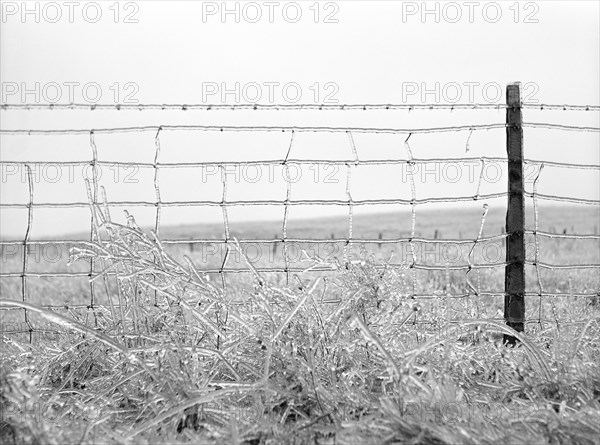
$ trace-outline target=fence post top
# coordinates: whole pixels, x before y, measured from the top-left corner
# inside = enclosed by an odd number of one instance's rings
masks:
[[[506,101],[507,105],[513,107],[520,106],[520,88],[521,82],[515,82],[507,85],[506,92]]]

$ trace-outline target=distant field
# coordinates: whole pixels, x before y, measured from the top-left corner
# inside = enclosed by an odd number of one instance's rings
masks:
[[[482,208],[464,210],[454,208],[435,210],[428,210],[417,206],[415,235],[427,238],[433,237],[437,230],[441,238],[475,238],[481,224]],[[597,233],[600,226],[600,209],[594,206],[543,207],[539,211],[539,225],[541,230],[561,233],[565,230],[569,233]],[[411,225],[411,211],[388,213],[360,214],[356,208],[353,220],[353,236],[359,238],[377,238],[381,232],[384,239],[410,235]],[[288,237],[312,237],[329,238],[331,234],[342,239],[348,234],[348,216],[316,219],[304,219],[297,217],[297,210],[288,221]],[[230,226],[231,234],[241,237],[253,238],[270,237],[281,237],[282,220],[261,222],[232,222]],[[181,237],[220,237],[223,233],[223,224],[208,224],[204,225],[189,225],[166,227],[161,228],[161,234],[163,238]],[[500,234],[505,224],[505,208],[490,208],[485,221],[484,235]],[[533,208],[527,207],[526,226],[533,229]]]
[[[425,237],[433,237],[437,229],[441,238],[475,238],[481,222],[482,206],[466,209],[454,208],[428,209],[417,205],[415,235]],[[582,233],[597,234],[600,227],[600,208],[591,205],[585,206],[579,205],[551,206],[539,205],[539,226],[541,230],[559,233]],[[354,237],[377,238],[380,232],[384,238],[410,235],[411,223],[411,213],[409,209],[397,212],[364,213],[360,207],[354,208],[353,233]],[[344,239],[348,232],[348,215],[307,219],[301,217],[301,210],[291,209],[287,225],[288,237],[302,237],[311,236],[329,239],[331,234]],[[281,237],[283,219],[272,221],[236,221],[230,217],[230,230],[232,236],[251,238],[264,238]],[[177,238],[223,238],[224,228],[222,222],[205,224],[203,223],[161,227],[161,237],[165,239]],[[505,224],[505,206],[497,207],[491,206],[485,221],[484,235],[500,234]],[[78,240],[89,239],[89,228],[60,238]],[[526,209],[526,226],[533,229],[533,208],[529,205]],[[115,221],[123,223],[125,219],[120,215],[114,215]],[[148,231],[154,227],[142,227]]]
[[[500,239],[479,243],[473,248],[473,242],[425,244],[418,242],[385,243],[386,239],[410,237],[411,213],[407,211],[369,215],[355,214],[353,220],[353,238],[382,239],[383,243],[372,243],[365,246],[366,252],[373,255],[376,261],[388,261],[405,270],[410,289],[419,294],[441,295],[450,284],[449,292],[458,294],[470,292],[473,285],[481,292],[502,293],[504,284],[504,268],[493,264],[504,262],[505,257],[504,242]],[[290,218],[287,227],[287,239],[302,238],[324,240],[321,244],[287,243],[288,268],[300,270],[314,264],[314,258],[340,262],[359,257],[361,247],[358,243],[332,242],[331,238],[345,240],[348,235],[348,216],[311,219]],[[183,264],[183,255],[189,256],[199,270],[248,269],[244,259],[234,249],[224,265],[226,246],[218,240],[224,240],[223,223],[161,227],[160,239],[215,239],[216,243],[166,245],[166,251]],[[427,238],[475,240],[481,224],[482,209],[425,210],[417,207],[415,237]],[[90,302],[90,287],[87,277],[68,278],[62,277],[28,278],[28,301],[43,305],[84,304]],[[565,207],[541,207],[539,213],[539,230],[561,234],[597,234],[600,223],[599,209],[594,206],[569,206]],[[539,261],[551,264],[600,264],[600,240],[555,239],[539,237]],[[540,277],[544,292],[597,293],[600,289],[599,269],[559,270],[539,268]],[[68,252],[55,246],[40,246],[31,250],[28,260],[28,272],[89,272],[89,262],[81,260],[68,267]],[[258,268],[285,269],[283,243],[250,242],[240,246],[250,261]],[[282,221],[254,222],[243,223],[230,221],[230,236],[250,240],[282,239]],[[490,208],[484,223],[483,237],[502,234],[506,210]],[[3,272],[21,273],[23,265],[20,248],[4,248],[2,255]],[[15,277],[0,280],[0,289],[5,298],[21,298],[21,278]],[[533,266],[526,266],[528,291],[539,292],[537,272]],[[440,271],[409,271],[414,247],[415,262],[442,267]],[[536,248],[535,239],[530,234],[526,239],[527,260],[534,261]],[[235,288],[248,274],[228,275],[228,282]],[[469,266],[469,262],[475,265],[487,265],[491,267],[471,271],[467,278],[467,269],[451,269]],[[533,209],[528,208],[526,222],[527,229],[533,229]],[[495,298],[488,314],[501,310],[501,298]],[[282,284],[286,274],[274,273],[266,276]],[[88,240],[89,234],[83,233],[69,237],[74,240]],[[96,303],[107,304],[105,296],[98,292]],[[307,273],[302,276],[315,277],[315,273]],[[443,268],[450,266],[448,277]],[[212,274],[213,278],[220,280],[219,274]]]

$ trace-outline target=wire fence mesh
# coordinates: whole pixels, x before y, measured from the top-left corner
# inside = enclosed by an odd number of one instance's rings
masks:
[[[424,301],[434,299],[471,300],[488,306],[490,299],[500,300],[506,294],[497,278],[507,264],[502,254],[496,256],[497,261],[483,261],[474,254],[478,247],[494,243],[504,250],[507,234],[484,235],[488,211],[487,201],[507,197],[509,192],[481,193],[483,172],[487,164],[507,164],[506,157],[460,157],[421,158],[412,156],[411,136],[437,133],[468,132],[467,149],[471,135],[477,132],[505,129],[505,123],[410,128],[303,126],[174,125],[111,127],[96,129],[0,129],[3,138],[41,136],[58,138],[70,135],[89,135],[90,160],[52,161],[58,167],[89,166],[93,172],[89,196],[93,203],[102,205],[101,185],[96,171],[104,166],[134,167],[151,171],[154,200],[106,200],[109,208],[154,208],[153,229],[163,245],[191,255],[197,248],[203,256],[195,256],[199,270],[219,277],[225,288],[231,274],[273,274],[284,279],[289,286],[294,275],[313,273],[325,274],[349,268],[354,259],[354,246],[402,247],[406,250],[402,261],[388,261],[374,266],[374,270],[396,270],[406,276],[406,298]],[[81,318],[77,311],[90,312],[112,300],[110,294],[100,299],[95,278],[101,274],[112,275],[116,271],[104,271],[93,259],[84,267],[69,271],[56,270],[52,261],[42,261],[42,267],[30,268],[30,258],[51,247],[63,255],[73,248],[94,241],[94,220],[90,220],[89,239],[30,239],[37,209],[57,209],[90,208],[87,201],[37,201],[31,166],[44,162],[1,159],[2,168],[18,165],[26,171],[28,200],[21,202],[0,202],[0,209],[21,209],[27,212],[25,234],[22,239],[1,240],[3,269],[0,273],[0,283],[11,299],[17,287],[8,280],[18,280],[20,299],[24,302],[34,301],[43,308],[68,311],[72,316]],[[525,229],[525,236],[532,241],[533,253],[524,264],[533,269],[525,296],[528,300],[539,298],[537,316],[528,313],[526,324],[558,322],[541,309],[543,300],[555,298],[600,298],[599,284],[593,281],[578,288],[572,284],[579,278],[568,275],[568,288],[545,285],[544,274],[561,272],[598,275],[599,261],[572,261],[562,264],[541,260],[540,245],[551,241],[564,242],[583,241],[597,245],[600,239],[597,233],[562,233],[540,230],[539,201],[578,204],[595,209],[600,203],[597,199],[539,193],[537,187],[544,168],[574,169],[600,172],[600,165],[525,158],[523,162],[537,172],[532,189],[523,193],[533,204],[533,230]],[[262,160],[173,162],[161,161],[161,153],[170,148],[162,143],[165,133],[191,131],[252,134],[276,131],[290,136],[285,157]],[[340,111],[355,110],[501,110],[507,107],[495,104],[435,104],[265,105],[241,104],[236,105],[174,104],[125,105],[53,104],[2,104],[1,110],[81,110],[86,111],[157,110],[206,111],[233,110],[275,111],[296,110]],[[451,237],[423,236],[416,231],[417,209],[427,204],[456,203],[481,202],[479,229],[474,237]],[[419,165],[452,163],[458,160],[481,165],[481,173],[472,194],[457,196],[418,197],[414,169]],[[276,166],[283,169],[287,179],[284,199],[229,199],[227,167]],[[353,199],[353,174],[360,166],[406,166],[411,198]],[[182,168],[190,169],[213,168],[221,173],[221,199],[163,199],[161,192],[161,173]],[[294,199],[290,168],[303,165],[333,165],[345,172],[345,199]],[[174,237],[161,234],[161,216],[164,208],[219,208],[222,214],[222,235]],[[345,235],[289,236],[289,217],[291,208],[303,206],[334,206],[347,208]],[[111,161],[100,159],[96,136],[100,134],[122,134],[152,132],[154,136],[154,158],[152,162]],[[358,207],[398,206],[410,209],[410,231],[386,237],[356,235],[355,212]],[[230,226],[230,209],[249,207],[273,206],[283,208],[279,234],[269,238],[264,234],[252,237],[234,236]],[[296,135],[301,133],[341,133],[347,135],[350,156],[342,159],[310,159],[292,156]],[[358,134],[390,134],[402,136],[405,155],[391,158],[360,159],[354,138]],[[427,261],[426,251],[432,246],[446,248],[462,246],[468,249],[461,264],[439,261]],[[38,293],[51,289],[60,295],[72,280],[83,280],[88,296],[57,305],[55,299]],[[264,245],[271,255],[252,266],[236,256],[233,246],[236,241],[241,245]],[[523,121],[523,127],[549,131],[600,132],[599,127]],[[524,109],[576,112],[600,112],[599,106],[521,104]],[[297,253],[306,253],[312,246],[330,246],[337,263],[324,261],[316,254],[310,264],[300,260]],[[46,329],[32,325],[27,310],[18,309],[24,318],[2,331],[6,333],[31,333]],[[482,311],[471,316],[501,321],[502,314]],[[42,286],[31,281],[58,279],[53,286]],[[19,269],[6,270],[8,263],[19,257]],[[216,253],[217,261],[206,261],[206,252]],[[430,323],[415,316],[414,323]],[[489,288],[481,281],[489,281],[496,288]],[[1,313],[16,308],[1,307]],[[567,317],[561,323],[574,322]]]

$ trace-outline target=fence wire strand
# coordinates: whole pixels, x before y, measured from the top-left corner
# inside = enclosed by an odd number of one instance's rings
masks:
[[[294,141],[295,133],[292,131],[289,145],[286,156],[283,162],[285,171],[286,189],[286,197],[284,205],[284,212],[282,229],[283,255],[285,267],[286,281],[286,285],[289,285],[289,257],[288,244],[286,244],[287,232],[287,226],[289,211],[289,203],[291,199],[291,179],[288,161],[287,160],[292,150]]]
[[[214,125],[173,125],[118,127],[110,127],[94,130],[96,134],[103,133],[107,134],[156,131],[161,128],[165,131],[183,131],[248,132],[285,132],[334,133],[345,133],[349,132],[358,133],[383,134],[423,134],[466,131],[502,129],[506,127],[506,123],[493,123],[489,124],[479,124],[456,126],[413,128],[404,129],[400,128],[365,127],[339,127],[317,126],[252,126]],[[0,129],[0,134],[13,135],[75,135],[89,133],[88,129]]]
[[[5,110],[86,110],[90,111],[101,110],[119,111],[124,110],[135,110],[139,111],[150,110],[191,111],[195,110],[206,111],[264,110],[269,111],[300,110],[341,111],[360,110],[364,111],[371,110],[456,110],[460,109],[467,110],[479,110],[483,109],[502,110],[507,109],[507,104],[481,103],[418,104],[334,104],[330,103],[318,104],[254,104],[250,103],[244,104],[144,104],[135,103],[107,104],[67,103],[57,103],[41,104],[37,103],[19,104],[5,104],[0,104],[0,109]],[[585,105],[553,104],[521,103],[522,108],[542,110],[585,111],[600,112],[600,106]]]
[[[257,160],[233,161],[222,160],[198,162],[143,162],[96,160],[96,165],[100,166],[117,167],[156,168],[194,168],[228,166],[277,166],[285,163],[301,165],[339,165],[353,163],[362,166],[398,165],[404,164],[455,163],[459,162],[476,164],[482,161],[486,163],[507,163],[506,157],[482,157],[446,158],[413,158],[412,160],[399,158],[377,159],[311,159],[289,158]],[[524,158],[524,164],[539,165],[543,163],[547,167],[600,170],[600,164],[581,164],[540,160]],[[51,165],[71,167],[92,165],[90,161],[52,161]],[[33,161],[10,161],[0,160],[0,165],[23,165],[27,164],[34,165],[48,164],[50,162],[41,160]]]
[[[540,249],[538,233],[539,229],[539,213],[537,196],[537,185],[545,164],[541,164],[534,181],[533,185],[534,227],[535,256],[534,263],[535,263],[536,275],[539,292],[539,313],[538,317],[541,324],[542,314],[542,298],[541,296],[544,291],[539,266],[539,260]]]
[[[389,110],[404,110],[408,111],[417,110],[480,110],[484,109],[501,110],[507,107],[503,104],[483,103],[453,104],[336,104],[329,103],[319,104],[198,104],[96,104],[70,103],[40,104],[31,103],[27,104],[1,104],[1,110],[86,110],[90,111],[101,110],[117,111],[126,110],[134,110],[138,111],[151,110],[182,111],[228,111],[243,110],[266,111],[282,111],[286,110],[295,111],[309,110],[324,111],[350,111]]]
[[[207,207],[211,206],[218,207],[256,206],[322,206],[326,205],[337,206],[348,206],[348,200],[336,199],[314,199],[278,200],[273,199],[269,200],[232,200],[224,202],[211,200],[161,201],[161,207]],[[435,203],[446,203],[469,202],[496,199],[508,196],[507,191],[477,195],[468,195],[449,197],[433,197],[409,199],[392,198],[386,199],[361,199],[352,201],[353,206],[398,205],[412,206]],[[594,199],[580,198],[537,193],[536,197],[541,200],[567,202],[587,205],[600,206],[600,201]],[[85,202],[39,202],[31,205],[35,208],[85,208],[90,205]],[[154,201],[147,201],[137,200],[135,201],[109,201],[107,205],[125,207],[149,207],[156,208],[158,204]],[[29,203],[1,203],[0,207],[11,208],[29,208]],[[525,196],[533,198],[533,192],[524,192]]]
[[[220,168],[222,184],[222,196],[221,207],[222,211],[223,221],[225,240],[225,246],[226,250],[224,259],[218,272],[221,277],[222,285],[226,295],[227,295],[227,291],[226,274],[224,273],[227,262],[231,253],[230,236],[229,220],[227,210],[227,178],[225,172],[225,168],[222,164]]]
[[[93,130],[90,130],[89,135],[89,142],[92,155],[91,165],[92,169],[92,179],[93,181],[91,193],[91,199],[93,204],[97,203],[98,193],[98,185],[97,181],[98,175],[98,166],[97,162],[98,158],[98,153]],[[89,258],[90,267],[89,274],[90,278],[89,282],[90,292],[90,307],[94,308],[96,299],[95,290],[95,283],[90,279],[95,275],[94,258]],[[90,223],[90,242],[100,241],[100,236],[97,229],[98,225],[95,224],[94,213],[92,212]]]

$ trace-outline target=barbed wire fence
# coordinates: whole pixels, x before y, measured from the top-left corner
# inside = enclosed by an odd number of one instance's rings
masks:
[[[599,234],[559,234],[539,229],[538,200],[599,206],[598,200],[538,193],[537,186],[544,167],[600,171],[598,164],[567,163],[523,157],[523,129],[540,128],[552,131],[600,132],[598,127],[522,121],[521,109],[558,110],[570,112],[600,112],[600,106],[533,104],[521,104],[518,83],[507,86],[507,104],[419,104],[281,105],[127,104],[106,105],[100,104],[2,104],[2,111],[19,110],[151,110],[212,111],[241,109],[261,111],[310,110],[329,111],[364,110],[507,110],[507,123],[415,128],[292,126],[172,125],[117,127],[94,129],[0,129],[2,136],[43,136],[89,135],[90,161],[53,161],[58,167],[90,166],[94,173],[91,190],[93,202],[99,204],[99,185],[95,171],[103,166],[128,167],[132,162],[99,160],[95,135],[149,132],[154,134],[154,162],[135,162],[136,167],[154,170],[153,183],[155,200],[108,200],[108,206],[155,208],[154,231],[159,237],[163,208],[212,207],[222,211],[223,239],[210,238],[160,239],[164,246],[224,244],[225,257],[219,267],[199,266],[199,270],[220,275],[225,287],[227,275],[253,272],[247,267],[227,267],[232,241],[228,209],[246,206],[280,206],[284,210],[280,237],[256,239],[242,238],[239,243],[259,243],[282,247],[283,264],[256,268],[257,272],[284,274],[289,284],[291,274],[305,272],[307,268],[291,266],[289,250],[293,243],[302,245],[333,243],[343,245],[343,260],[348,265],[351,246],[359,244],[397,245],[404,242],[409,248],[409,262],[391,263],[382,266],[409,270],[412,277],[412,289],[407,297],[414,299],[443,298],[447,297],[418,291],[416,271],[429,271],[448,274],[452,271],[464,272],[467,287],[465,291],[451,293],[450,298],[481,297],[505,298],[503,321],[522,332],[526,323],[542,323],[541,308],[538,319],[525,320],[525,302],[529,298],[576,297],[596,297],[600,291],[553,291],[543,286],[541,270],[599,270],[599,263],[556,264],[540,261],[540,238],[568,240],[600,240]],[[471,195],[418,198],[412,171],[416,165],[452,163],[458,158],[414,158],[410,140],[412,135],[457,132],[476,132],[493,129],[507,129],[507,157],[472,157],[459,160],[481,163],[482,168],[475,192]],[[265,160],[188,162],[160,162],[161,138],[164,133],[182,131],[223,132],[277,132],[289,135],[289,146],[285,157]],[[36,202],[31,167],[34,161],[14,161],[2,159],[0,165],[21,164],[27,174],[28,202],[0,203],[0,209],[24,209],[28,213],[24,239],[0,241],[0,249],[21,253],[20,271],[0,271],[0,281],[19,279],[22,303],[30,301],[30,280],[48,278],[89,279],[89,303],[42,306],[50,310],[95,310],[98,306],[93,278],[98,272],[92,259],[86,272],[31,271],[28,263],[29,249],[48,245],[70,247],[75,241],[66,239],[30,240],[36,209],[89,208],[89,202]],[[508,198],[508,204],[505,233],[484,237],[483,230],[488,207],[484,204],[478,233],[474,239],[423,237],[416,232],[417,207],[434,203],[481,202],[498,198]],[[224,169],[230,166],[281,166],[288,177],[285,199],[230,200],[227,195],[228,181]],[[222,200],[161,200],[160,172],[166,169],[208,167],[221,169]],[[408,168],[411,199],[352,199],[352,172],[357,166],[404,165]],[[289,170],[291,165],[336,165],[346,169],[345,199],[293,199]],[[296,206],[338,206],[348,208],[346,236],[326,238],[288,236],[289,209]],[[354,236],[354,208],[377,205],[401,205],[411,210],[411,226],[409,235],[383,239]],[[341,160],[291,158],[295,135],[301,133],[340,133],[348,135],[351,156]],[[405,158],[360,159],[352,135],[361,133],[404,135]],[[417,259],[416,244],[423,245],[449,244],[471,246],[466,265],[428,264]],[[480,194],[484,167],[489,163],[506,163],[509,170],[509,182],[506,192]],[[473,261],[472,253],[476,245],[490,241],[506,242],[506,260],[481,264]],[[505,268],[505,288],[485,292],[472,281],[471,273],[476,270]],[[36,329],[31,323],[26,309],[1,307],[0,313],[9,310],[23,310],[26,329],[2,330],[6,334],[29,333],[30,342]],[[523,169],[527,164],[539,168],[531,191],[524,189]],[[525,228],[525,198],[532,199],[534,210],[534,229]],[[526,290],[525,266],[534,266],[538,290]],[[534,260],[525,257],[525,236],[532,236],[535,244]],[[309,268],[312,273],[333,272],[335,268],[322,263]],[[90,242],[94,236],[93,222],[90,222]]]

